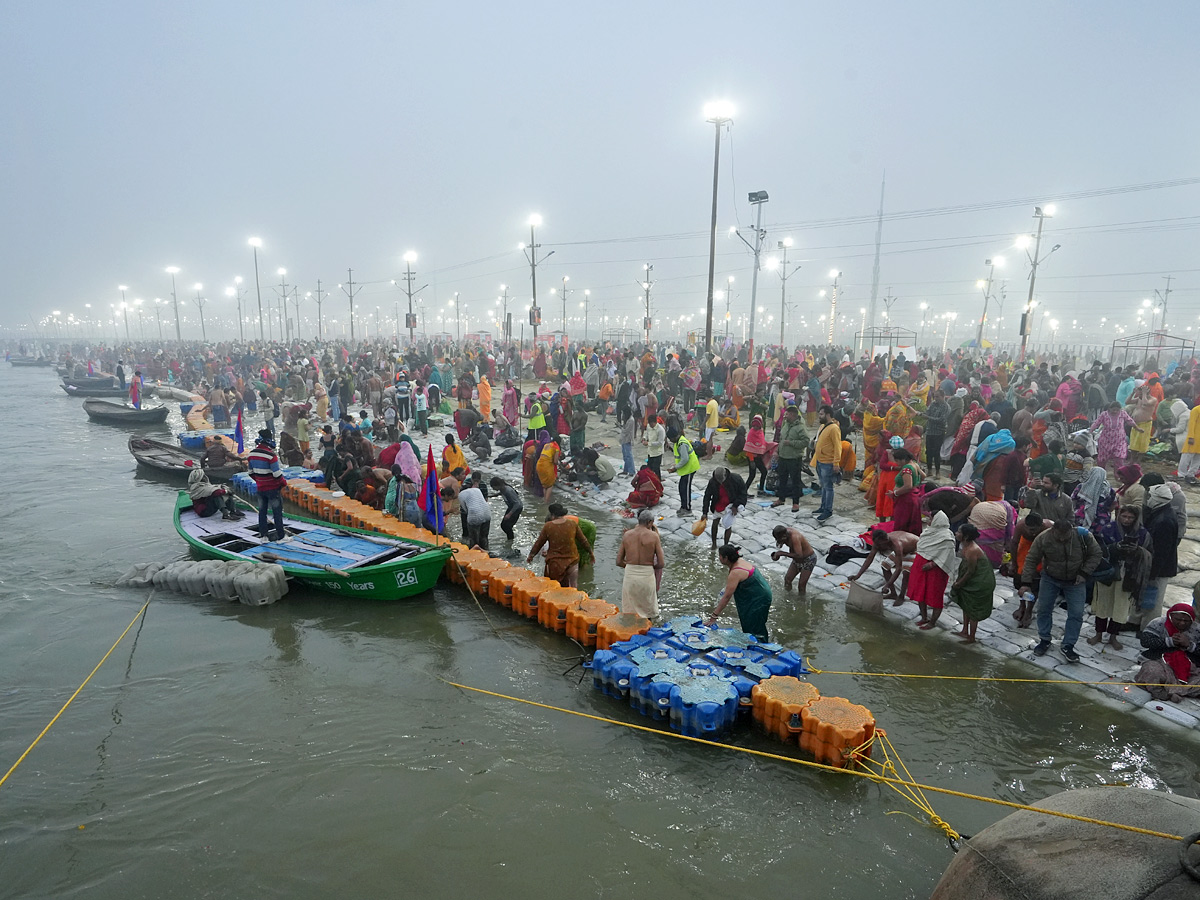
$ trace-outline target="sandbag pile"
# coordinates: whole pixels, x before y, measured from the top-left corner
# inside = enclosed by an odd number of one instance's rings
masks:
[[[288,592],[287,578],[281,566],[268,564],[236,561],[207,560],[203,561],[184,560],[167,564],[151,563],[135,566],[117,580],[117,586],[142,587],[154,586],[193,596],[208,596],[224,600],[236,600],[245,605],[258,606],[273,603]]]

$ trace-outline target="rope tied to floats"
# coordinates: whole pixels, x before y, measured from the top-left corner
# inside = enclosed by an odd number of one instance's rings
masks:
[[[78,687],[49,722],[20,756],[0,779],[0,787],[4,784],[59,719],[110,656],[132,628],[135,623],[144,615],[154,596],[153,589],[150,596],[113,644]]]
[[[916,782],[900,760],[900,764],[909,780],[872,771],[838,767],[770,752],[732,745],[692,736],[560,707],[467,685],[440,678],[443,683],[464,690],[574,716],[656,735],[807,767],[831,773],[863,778],[892,787],[898,791],[902,788],[919,792],[930,792],[1085,823],[1178,842],[1185,840],[1182,836],[1000,799]],[[944,831],[956,850],[956,841],[961,835],[933,813],[928,812],[931,823]],[[954,832],[955,838],[950,838],[950,832]]]

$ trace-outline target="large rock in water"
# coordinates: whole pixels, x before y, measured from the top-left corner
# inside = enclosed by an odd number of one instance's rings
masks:
[[[1200,896],[1200,885],[1179,866],[1180,843],[1112,828],[1021,810],[1010,815],[966,841],[935,888],[931,900],[1068,900],[1075,897],[1090,900],[1180,900]],[[1200,801],[1163,792],[1131,788],[1107,787],[1066,791],[1032,805],[1061,812],[1179,835],[1200,833]],[[1200,866],[1200,846],[1189,853],[1193,863]]]

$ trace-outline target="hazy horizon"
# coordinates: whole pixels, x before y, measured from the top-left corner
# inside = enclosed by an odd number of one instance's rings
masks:
[[[0,327],[14,328],[51,312],[103,318],[102,333],[112,335],[109,304],[142,298],[145,335],[156,334],[152,304],[171,295],[167,266],[176,265],[185,339],[201,336],[191,286],[201,281],[209,337],[236,334],[234,305],[223,292],[240,275],[256,318],[250,236],[259,236],[263,303],[276,298],[281,265],[300,293],[331,288],[324,319],[344,322],[348,305],[336,286],[354,268],[358,333],[392,332],[405,251],[413,250],[428,331],[456,331],[448,301],[457,291],[474,330],[483,327],[506,283],[516,331],[529,301],[529,268],[520,250],[531,212],[545,217],[536,239],[551,256],[537,271],[544,328],[559,328],[562,303],[547,293],[569,275],[568,316],[579,318],[586,288],[590,336],[624,319],[640,330],[642,265],[653,264],[655,335],[704,329],[714,130],[701,111],[714,98],[734,104],[733,126],[722,140],[715,286],[734,276],[733,319],[748,312],[753,257],[728,227],[753,228],[747,191],[766,190],[767,249],[789,236],[789,342],[825,340],[830,269],[840,270],[838,342],[848,342],[870,297],[880,181],[888,177],[878,297],[894,294],[893,322],[920,330],[924,301],[931,316],[954,311],[953,344],[974,336],[987,257],[1006,257],[1002,340],[1014,340],[1029,268],[1013,237],[1034,231],[1033,204],[1058,201],[1041,249],[1062,245],[1038,270],[1038,299],[1062,342],[1102,341],[1143,330],[1134,311],[1173,275],[1168,314],[1172,331],[1200,330],[1195,233],[1200,224],[1200,183],[1113,193],[1112,188],[1197,178],[1197,125],[1185,100],[1199,85],[1191,44],[1200,9],[1178,2],[1142,9],[1110,2],[1088,4],[1086,15],[1022,1],[997,10],[943,3],[835,8],[776,4],[753,16],[711,3],[654,7],[620,3],[586,11],[549,4],[446,8],[375,3],[211,4],[198,10],[139,2],[115,7],[23,4],[4,9],[5,159],[3,261],[18,278],[0,302]],[[781,295],[778,273],[762,271],[758,339],[778,340]],[[303,303],[300,335],[311,336],[317,308]],[[724,301],[717,302],[714,330],[723,330]]]

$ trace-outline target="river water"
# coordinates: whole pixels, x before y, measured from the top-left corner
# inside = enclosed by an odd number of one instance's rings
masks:
[[[260,609],[162,593],[58,722],[0,790],[0,897],[461,896],[561,898],[614,896],[697,897],[750,889],[762,896],[927,897],[952,855],[943,837],[891,791],[870,783],[461,691],[444,683],[453,681],[641,725],[649,721],[577,679],[575,644],[486,601],[482,612],[463,589],[441,584],[430,596],[391,604],[349,601],[296,588],[278,604]],[[108,587],[129,565],[183,557],[185,547],[170,525],[175,487],[138,474],[122,429],[92,424],[48,369],[0,371],[0,492],[7,521],[0,535],[0,772],[14,762],[134,617],[149,592]],[[822,691],[869,706],[918,781],[1029,803],[1065,788],[1119,782],[1198,795],[1195,741],[1107,705],[1093,693],[1063,687],[828,676],[813,678]],[[828,669],[1034,677],[1030,668],[941,640],[920,640],[897,622],[850,615],[840,603],[785,597],[778,584],[772,636]],[[707,552],[671,567],[662,604],[669,613],[710,607],[723,577]],[[597,595],[619,595],[615,524],[600,522],[598,563],[580,586]],[[936,811],[961,832],[974,833],[1004,815],[1004,808],[931,794]],[[739,746],[778,752],[780,745],[745,728],[729,740]],[[535,525],[532,502],[517,545],[526,549]],[[159,438],[182,427],[176,408]]]

